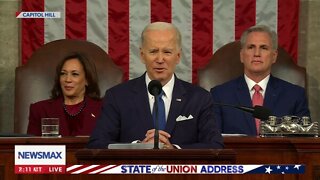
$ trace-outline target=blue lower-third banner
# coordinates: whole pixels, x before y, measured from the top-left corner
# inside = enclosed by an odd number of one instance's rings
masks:
[[[204,165],[196,165],[188,164],[190,165],[180,164],[163,164],[159,165],[137,164],[123,164],[119,165],[67,165],[65,173],[68,174],[303,174],[305,171],[305,165],[301,164],[289,164],[267,165]]]

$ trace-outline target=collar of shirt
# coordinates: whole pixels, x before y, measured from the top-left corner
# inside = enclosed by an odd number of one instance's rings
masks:
[[[269,75],[259,82],[257,83],[250,79],[248,76],[244,75],[245,80],[247,84],[250,94],[251,98],[252,98],[254,92],[253,87],[256,83],[257,84],[263,89],[260,91],[263,97],[265,96],[266,89],[268,82],[270,78],[270,73]]]
[[[162,97],[164,101],[165,105],[165,109],[166,117],[168,117],[168,113],[170,109],[171,102],[172,96],[175,80],[174,75],[172,75],[172,76],[168,83],[163,86],[162,89],[164,92],[165,96]],[[148,96],[150,108],[151,113],[153,108],[154,102],[154,96],[152,95],[148,92]],[[146,87],[147,87],[151,80],[148,75],[147,72],[145,77]]]

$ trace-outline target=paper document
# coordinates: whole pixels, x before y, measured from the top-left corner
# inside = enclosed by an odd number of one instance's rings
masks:
[[[153,149],[154,145],[153,143],[116,143],[114,144],[110,144],[108,145],[108,149]],[[162,149],[163,147],[163,143],[159,143],[159,149]]]

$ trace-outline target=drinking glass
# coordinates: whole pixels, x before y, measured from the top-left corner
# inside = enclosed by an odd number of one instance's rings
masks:
[[[41,118],[42,137],[59,137],[59,118]]]

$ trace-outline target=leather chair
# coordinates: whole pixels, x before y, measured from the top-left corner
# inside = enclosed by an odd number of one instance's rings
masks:
[[[235,78],[243,74],[243,65],[240,61],[240,41],[235,41],[225,45],[216,51],[212,57],[207,65],[203,69],[199,69],[198,74],[199,79],[198,81],[199,85],[209,91],[213,87],[217,85],[221,84]],[[272,75],[302,87],[306,87],[306,72],[305,68],[297,66],[293,61],[290,56],[283,48],[279,47],[278,50],[278,56],[277,61],[272,67]]]
[[[103,96],[106,90],[122,81],[123,75],[122,71],[117,67],[103,49],[96,45],[90,42],[79,40],[68,40],[64,39],[51,42],[46,44],[34,52],[31,57],[25,65],[16,68],[15,75],[15,96],[14,119],[14,133],[26,133],[27,129],[29,114],[29,108],[30,104],[41,100],[48,99],[50,96],[51,89],[54,83],[55,70],[58,63],[68,54],[72,52],[78,52],[85,55],[95,63],[98,75],[98,83],[100,88],[101,96]]]

